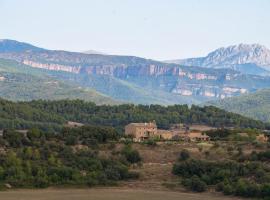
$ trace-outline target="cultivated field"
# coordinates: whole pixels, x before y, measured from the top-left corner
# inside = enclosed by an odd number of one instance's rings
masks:
[[[204,193],[205,194],[193,193],[185,193],[166,191],[138,190],[128,189],[108,188],[106,189],[56,189],[34,190],[16,190],[4,192],[0,192],[0,199],[7,200],[165,200],[163,199],[170,200],[224,200],[233,199],[237,200],[238,198],[226,197],[219,195],[210,194]]]

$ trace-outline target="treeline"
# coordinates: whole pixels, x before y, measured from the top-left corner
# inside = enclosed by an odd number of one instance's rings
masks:
[[[140,156],[137,151],[128,146],[124,146],[120,151],[113,150],[114,141],[118,140],[117,134],[115,130],[111,128],[88,126],[90,127],[72,128],[64,128],[60,134],[56,134],[42,131],[36,128],[30,130],[25,134],[11,130],[4,130],[3,135],[0,139],[0,155],[0,189],[4,187],[8,184],[12,187],[44,187],[62,185],[86,185],[90,186],[99,185],[107,185],[116,184],[118,180],[122,180],[139,177],[137,173],[133,173],[129,171],[129,165],[141,161]],[[108,145],[108,155],[105,157],[99,155],[99,145]],[[110,149],[113,153],[110,154]]]
[[[28,129],[34,127],[38,127],[44,130],[50,131],[51,130],[60,130],[61,127],[66,121],[63,117],[55,113],[38,109],[31,106],[26,103],[21,103],[9,101],[1,99],[0,100],[0,129]]]
[[[79,144],[88,145],[95,145],[101,143],[105,143],[109,141],[110,140],[115,142],[118,138],[119,140],[119,135],[115,129],[108,127],[85,126],[84,126],[83,127],[77,128],[63,128],[61,132],[57,135],[58,138],[65,142],[65,144],[70,145],[75,145]]]
[[[99,106],[92,103],[86,102],[79,100],[63,100],[59,101],[33,101],[26,104],[32,107],[45,112],[53,113],[63,117],[67,120],[76,121],[87,124],[113,126],[111,127],[122,128],[127,124],[131,122],[141,122],[155,120],[160,128],[169,128],[170,124],[177,123],[185,123],[190,124],[195,123],[205,124],[218,127],[223,127],[260,128],[258,129],[270,128],[270,125],[265,123],[241,116],[241,115],[230,113],[212,106],[202,107],[193,105],[190,108],[186,105],[161,106],[159,105],[137,105],[127,104],[112,106],[103,105]]]
[[[133,122],[147,122],[152,120],[156,121],[159,128],[165,129],[169,128],[170,124],[179,123],[194,124],[198,123],[218,127],[229,127],[252,128],[263,129],[270,128],[270,125],[262,122],[247,118],[237,114],[227,112],[212,106],[202,107],[192,105],[190,108],[186,105],[161,106],[159,105],[137,105],[127,104],[111,106],[107,105],[98,106],[93,103],[75,100],[46,101],[42,100],[27,102],[20,102],[16,103],[3,100],[0,100],[0,128],[27,128],[36,123],[36,126],[45,129],[57,129],[68,121],[74,121],[92,125],[102,125],[114,127],[121,132],[126,124]]]
[[[193,191],[201,192],[205,191],[209,187],[215,186],[216,190],[222,192],[226,195],[233,195],[247,197],[266,198],[270,198],[270,168],[263,162],[259,162],[255,161],[265,159],[269,162],[269,152],[265,153],[254,153],[247,158],[246,162],[230,161],[217,161],[197,160],[191,159],[187,156],[183,157],[183,153],[181,153],[181,156],[178,162],[174,165],[173,170],[174,174],[182,177],[182,184],[186,187]]]

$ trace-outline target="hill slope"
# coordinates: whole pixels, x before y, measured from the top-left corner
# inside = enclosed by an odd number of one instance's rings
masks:
[[[11,100],[27,101],[37,99],[49,99],[53,100],[62,99],[83,99],[87,101],[92,101],[98,104],[111,104],[117,102],[110,98],[98,93],[93,90],[85,88],[85,90],[77,85],[72,84],[51,78],[45,73],[40,70],[37,70],[27,66],[12,61],[0,59],[0,97]]]
[[[226,110],[241,114],[245,116],[260,120],[267,122],[270,122],[270,89],[266,89],[264,90],[258,91],[252,94],[244,95],[239,97],[235,97],[222,100],[219,101],[209,102],[208,105],[213,105],[221,108]]]
[[[3,39],[1,40],[0,41],[0,53],[15,52],[33,51],[43,51],[44,49],[37,47],[27,43],[20,42],[13,40]]]

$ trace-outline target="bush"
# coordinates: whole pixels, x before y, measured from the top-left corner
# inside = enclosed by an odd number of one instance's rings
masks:
[[[223,193],[226,195],[230,195],[234,194],[234,190],[233,186],[229,185],[231,184],[227,184],[223,186]]]
[[[34,186],[38,188],[45,188],[49,186],[49,182],[47,177],[45,176],[40,176],[36,177],[34,182]]]
[[[68,145],[76,145],[77,143],[77,137],[72,135],[71,135],[67,137],[66,140],[65,144]]]
[[[130,173],[129,171],[127,178],[132,179],[138,179],[140,176],[141,175],[137,172],[131,171]]]
[[[270,185],[268,182],[267,184],[263,184],[261,190],[261,197],[269,197],[270,195]]]
[[[39,129],[35,128],[30,129],[27,133],[27,136],[30,140],[37,139],[41,137],[41,133]]]
[[[182,183],[185,187],[187,187],[191,190],[197,192],[202,192],[206,191],[207,186],[204,181],[202,181],[198,176],[194,176],[190,179],[184,179]]]
[[[224,190],[224,184],[225,183],[221,182],[217,184],[215,188],[216,191],[220,192]]]
[[[185,160],[189,159],[190,155],[188,150],[185,149],[181,151],[180,154],[180,158],[178,158],[182,161],[186,161]]]
[[[270,183],[269,185],[270,176],[268,179],[269,170],[264,163],[258,162],[245,162],[241,163],[233,161],[218,161],[220,162],[211,161],[188,159],[190,160],[183,161],[176,163],[173,167],[173,173],[184,178],[182,184],[187,187],[194,191],[203,191],[206,189],[206,185],[216,185],[216,191],[223,191],[224,194],[229,195],[236,195],[246,197],[270,197]]]
[[[137,163],[141,161],[142,160],[138,151],[133,149],[132,149],[130,145],[128,145],[124,147],[121,153],[123,154],[128,162],[134,164],[132,163]]]
[[[157,144],[155,140],[151,139],[152,140],[148,140],[144,142],[146,145],[152,146],[156,146]]]

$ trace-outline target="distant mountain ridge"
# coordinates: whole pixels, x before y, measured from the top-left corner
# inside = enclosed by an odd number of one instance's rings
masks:
[[[181,64],[189,66],[197,66],[211,68],[228,68],[238,70],[244,73],[247,73],[259,75],[270,75],[270,50],[263,45],[255,44],[238,44],[240,45],[235,45],[224,48],[224,47],[218,49],[210,53],[205,57],[194,58],[174,60],[168,61],[166,62]]]
[[[243,74],[233,69],[217,69],[166,63],[134,56],[119,56],[111,55],[89,54],[75,52],[48,50],[39,48],[35,48],[31,45],[25,46],[25,43],[10,41],[11,44],[17,44],[18,48],[10,48],[6,50],[0,51],[0,58],[14,60],[22,64],[30,66],[47,74],[55,79],[75,84],[85,88],[89,88],[97,91],[118,101],[122,101],[140,104],[191,104],[245,94],[261,89],[269,87],[270,83],[270,77]],[[254,70],[257,70],[256,65]]]
[[[101,51],[91,50],[85,50],[87,51],[83,51],[80,53],[89,54],[96,54],[105,55],[109,55],[107,53],[99,52]]]
[[[41,51],[46,50],[41,48],[40,48],[27,43],[15,41],[16,40],[2,39],[0,41],[0,53],[15,52],[33,51]]]

